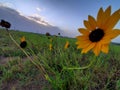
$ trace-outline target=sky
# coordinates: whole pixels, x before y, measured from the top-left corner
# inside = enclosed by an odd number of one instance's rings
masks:
[[[22,14],[22,15],[29,16],[35,16],[39,17],[43,20],[47,22],[51,25],[56,26],[63,30],[72,36],[75,37],[78,35],[79,35],[78,28],[83,27],[84,27],[83,21],[88,19],[88,15],[92,15],[92,16],[96,17],[98,11],[100,7],[104,7],[102,8],[105,9],[109,6],[111,5],[112,7],[112,13],[120,8],[120,0],[0,0],[0,5],[2,5],[7,6],[16,10]],[[119,42],[120,44],[120,36],[112,41]],[[114,27],[116,28],[120,28],[120,22]]]

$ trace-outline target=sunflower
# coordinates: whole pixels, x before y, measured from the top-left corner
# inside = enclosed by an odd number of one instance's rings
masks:
[[[51,52],[52,48],[52,44],[49,44],[49,49]]]
[[[110,6],[104,11],[101,7],[98,12],[97,17],[96,19],[89,15],[88,17],[88,21],[86,20],[84,20],[84,24],[86,28],[79,28],[78,30],[82,35],[76,37],[77,39],[77,43],[76,41],[77,47],[78,49],[82,49],[81,53],[86,53],[92,49],[95,55],[98,56],[100,52],[101,51],[105,53],[108,53],[109,49],[109,45],[112,39],[116,37],[120,34],[120,30],[118,29],[114,29],[112,28],[116,25],[120,18],[120,9],[116,11],[112,14],[111,13],[111,6]]]
[[[25,48],[27,45],[27,43],[24,36],[22,38],[21,36],[20,42],[21,40],[20,46],[21,48]]]
[[[64,47],[64,49],[67,49],[70,45],[68,41],[66,41],[66,43]]]

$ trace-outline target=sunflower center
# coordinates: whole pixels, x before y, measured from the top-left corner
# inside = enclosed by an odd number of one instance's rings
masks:
[[[104,35],[104,31],[101,29],[100,28],[93,30],[89,35],[89,40],[93,42],[97,42],[101,40],[102,39]]]

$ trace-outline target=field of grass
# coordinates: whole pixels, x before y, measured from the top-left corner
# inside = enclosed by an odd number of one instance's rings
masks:
[[[78,50],[75,45],[76,39],[72,38],[63,37],[57,36],[48,36],[44,35],[25,32],[15,31],[10,31],[11,34],[18,44],[20,44],[20,37],[25,36],[27,44],[27,47],[24,49],[25,53],[18,47],[16,45],[11,39],[5,29],[0,29],[0,90],[120,90],[120,46],[111,44],[110,49],[108,54],[101,53],[98,57],[95,57],[93,53],[91,52],[86,53],[88,54],[81,54],[81,50]],[[91,66],[85,69],[81,69],[80,67],[88,66],[91,61],[94,61]],[[67,41],[69,41],[70,45],[66,50],[64,47]],[[49,45],[52,44],[52,50],[50,50]],[[25,55],[27,54],[28,56]]]

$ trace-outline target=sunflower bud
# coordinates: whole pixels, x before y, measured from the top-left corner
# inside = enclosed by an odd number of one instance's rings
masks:
[[[25,48],[27,45],[27,43],[24,36],[20,39],[21,41],[20,46],[21,48]]]

